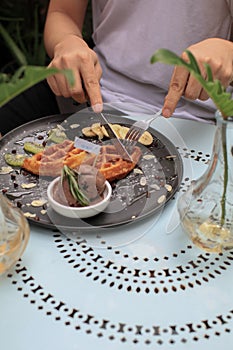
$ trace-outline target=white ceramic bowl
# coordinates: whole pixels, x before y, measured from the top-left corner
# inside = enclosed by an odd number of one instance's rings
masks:
[[[49,185],[47,189],[48,202],[53,209],[55,211],[61,215],[64,216],[71,218],[86,218],[94,216],[98,214],[103,211],[108,206],[111,196],[112,192],[112,188],[109,182],[107,180],[105,183],[105,189],[103,195],[103,200],[95,204],[89,206],[79,207],[71,207],[63,205],[54,200],[53,195],[52,197],[53,189],[53,188],[56,182],[60,181],[60,177],[58,177],[53,180]]]

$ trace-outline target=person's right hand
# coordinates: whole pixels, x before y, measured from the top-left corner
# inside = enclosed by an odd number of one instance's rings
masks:
[[[80,37],[73,35],[67,35],[63,41],[56,45],[54,52],[54,56],[48,67],[51,67],[59,69],[72,69],[75,80],[74,86],[71,87],[63,74],[57,74],[47,78],[48,84],[56,96],[72,97],[76,102],[83,103],[89,100],[91,105],[102,105],[103,101],[102,100],[99,82],[102,74],[102,70],[95,52],[89,48],[85,41]]]
[[[208,64],[211,69],[214,80],[218,80],[226,89],[233,80],[233,43],[230,41],[218,38],[209,38],[190,46],[187,48],[195,57],[203,78],[206,79],[207,73],[206,74],[205,64]],[[171,79],[167,96],[165,98],[162,115],[169,118],[173,113],[181,96],[183,96],[190,100],[194,100],[198,99],[204,101],[208,99],[209,97],[207,93],[202,87],[193,75],[189,73],[185,67],[175,66]],[[184,51],[181,56],[187,63],[189,60],[186,52]]]

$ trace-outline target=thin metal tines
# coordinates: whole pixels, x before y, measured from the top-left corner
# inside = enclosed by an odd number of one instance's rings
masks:
[[[162,109],[160,109],[156,114],[151,117],[150,118],[138,121],[137,121],[133,124],[132,125],[128,131],[125,137],[126,142],[124,142],[124,145],[129,144],[133,147],[132,145],[135,145],[141,136],[149,127],[152,121],[156,119],[158,117],[162,115]],[[130,143],[128,142],[126,141],[130,141]]]

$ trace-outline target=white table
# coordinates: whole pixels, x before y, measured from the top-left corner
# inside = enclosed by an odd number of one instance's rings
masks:
[[[232,350],[233,342],[233,304],[232,299],[233,291],[232,274],[233,251],[218,255],[207,253],[196,248],[181,229],[176,208],[178,198],[187,188],[191,180],[197,178],[206,170],[211,152],[215,126],[182,120],[159,120],[154,121],[153,126],[166,135],[178,147],[184,162],[184,174],[180,190],[162,212],[130,225],[120,226],[110,230],[98,230],[94,232],[80,232],[75,235],[67,235],[32,225],[29,243],[21,260],[10,271],[0,278],[0,342],[2,350],[51,350],[88,350],[175,349]]]

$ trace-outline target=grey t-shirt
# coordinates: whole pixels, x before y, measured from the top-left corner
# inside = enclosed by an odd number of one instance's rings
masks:
[[[208,38],[214,37],[230,39],[233,13],[233,0],[128,0],[92,0],[93,18],[95,50],[98,55],[103,71],[101,82],[103,98],[106,102],[117,101],[137,102],[153,109],[162,107],[169,84],[173,67],[158,63],[151,65],[150,58],[158,48],[167,48],[179,54],[190,45]],[[203,102],[198,100],[191,102],[181,98],[175,115],[183,117],[200,118],[198,117],[212,118],[214,107],[211,101]]]

